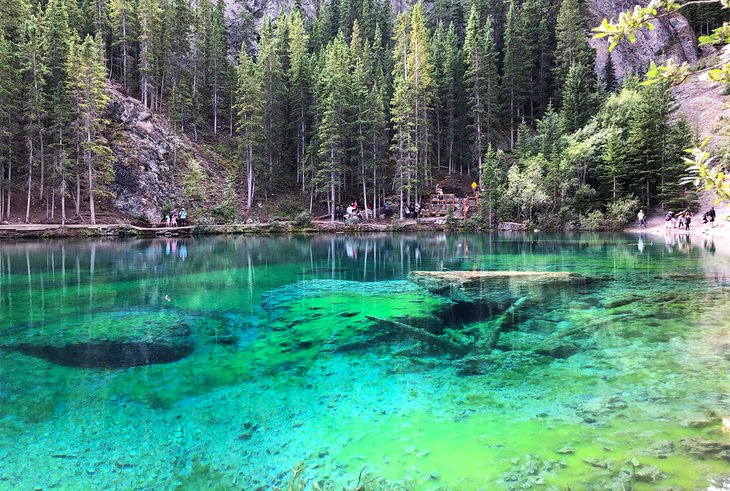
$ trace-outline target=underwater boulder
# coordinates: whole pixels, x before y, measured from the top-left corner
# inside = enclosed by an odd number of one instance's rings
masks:
[[[59,365],[87,368],[121,368],[144,365],[174,362],[191,354],[197,345],[219,342],[220,337],[227,340],[231,337],[223,320],[187,314],[171,310],[123,310],[108,312],[96,312],[81,316],[60,319],[55,322],[25,325],[5,333],[0,338],[0,344],[3,348],[46,359]]]

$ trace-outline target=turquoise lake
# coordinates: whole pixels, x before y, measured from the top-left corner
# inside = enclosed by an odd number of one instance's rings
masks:
[[[730,256],[709,238],[681,236],[666,239],[631,235],[455,234],[438,233],[29,242],[0,242],[0,489],[52,489],[433,490],[730,490],[730,433],[723,431],[723,418],[730,418]],[[430,280],[433,270],[472,281]]]

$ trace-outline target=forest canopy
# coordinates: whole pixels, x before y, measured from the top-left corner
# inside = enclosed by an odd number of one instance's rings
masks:
[[[87,214],[95,223],[95,201],[108,199],[115,178],[107,95],[109,83],[141,101],[150,111],[167,117],[176,131],[225,155],[234,170],[225,197],[245,210],[284,194],[298,197],[307,207],[325,206],[333,220],[336,204],[356,199],[369,208],[379,209],[387,199],[401,210],[425,200],[436,184],[450,176],[464,176],[464,182],[478,181],[483,197],[477,219],[486,227],[503,220],[527,221],[547,227],[571,225],[589,228],[623,224],[640,207],[683,208],[693,202],[694,193],[681,185],[684,150],[697,143],[687,119],[680,115],[668,81],[644,86],[637,75],[617,80],[610,58],[602,78],[596,72],[586,5],[579,0],[435,0],[398,11],[386,0],[323,0],[309,13],[297,3],[277,15],[257,20],[247,9],[233,16],[224,0],[5,0],[0,7],[0,215],[9,218],[13,209],[25,208],[27,221],[32,202],[44,205],[48,218],[66,220],[68,202],[75,215]],[[701,5],[692,15],[704,20]]]

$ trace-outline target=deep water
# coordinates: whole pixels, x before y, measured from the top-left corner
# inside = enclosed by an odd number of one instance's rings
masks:
[[[440,490],[655,490],[730,489],[730,434],[723,432],[722,417],[730,417],[730,258],[708,239],[681,237],[665,240],[625,235],[577,235],[379,234],[139,240],[0,243],[0,489],[257,489]],[[412,271],[517,271],[577,273],[566,282],[525,278],[483,280],[476,287],[436,286],[413,281]]]

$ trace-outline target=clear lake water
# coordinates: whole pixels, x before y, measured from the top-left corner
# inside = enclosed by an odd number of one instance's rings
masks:
[[[730,258],[710,238],[588,234],[385,234],[24,242],[0,242],[0,489],[92,489],[393,490],[730,490],[730,433],[723,431],[723,419],[730,416]],[[482,270],[572,274],[567,282],[550,275],[485,278],[462,284],[418,281],[421,271],[457,272],[465,278]]]

